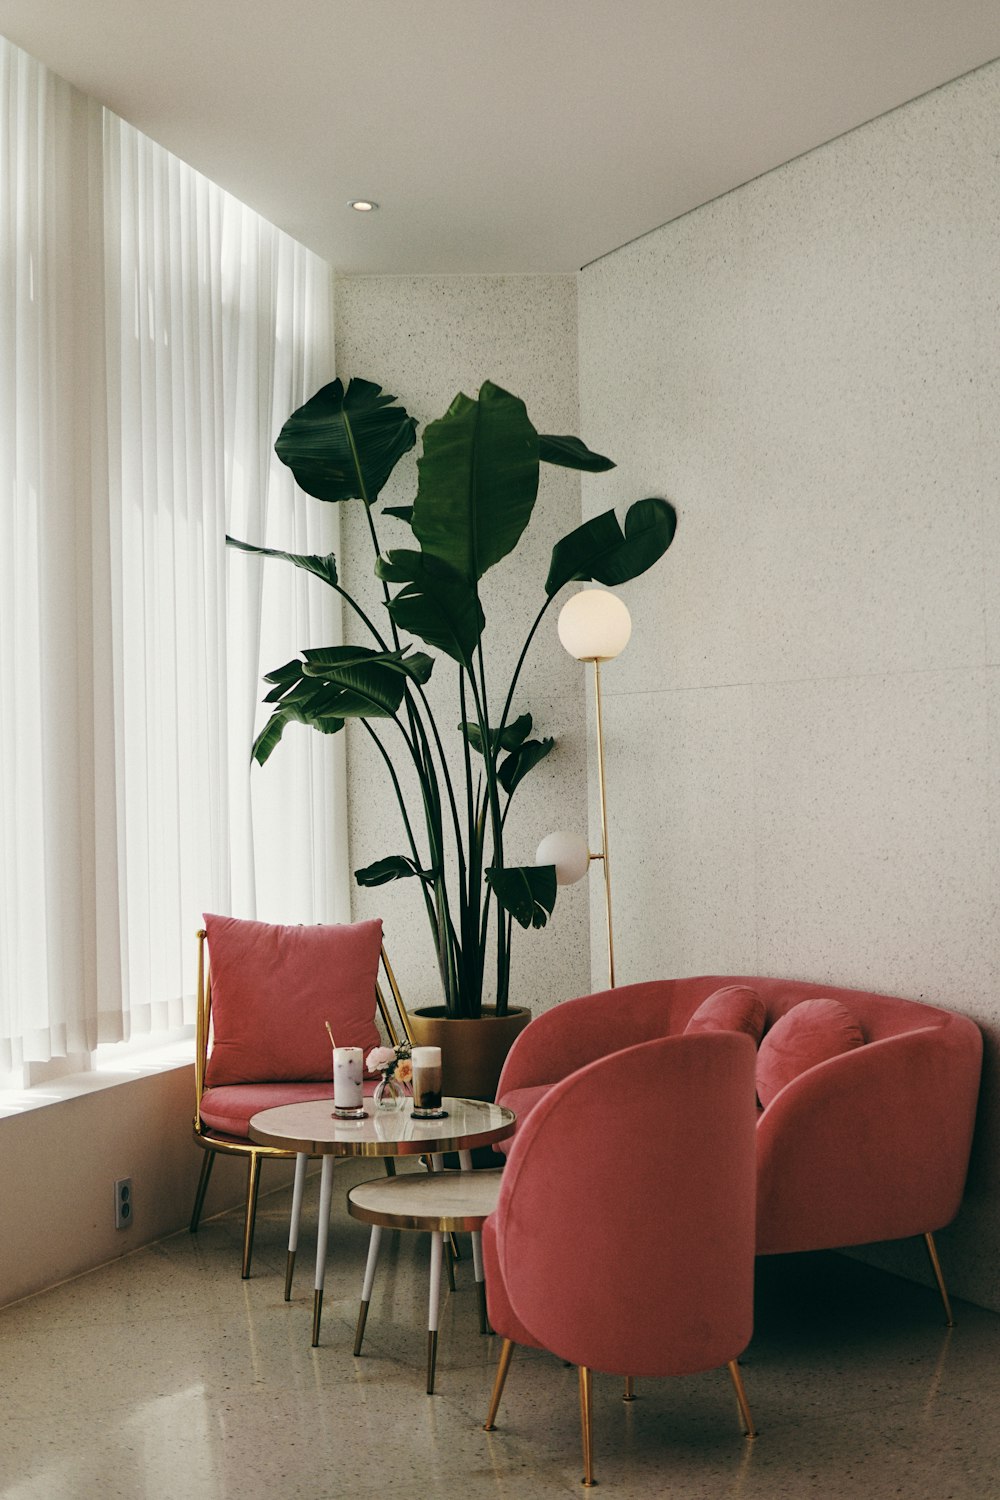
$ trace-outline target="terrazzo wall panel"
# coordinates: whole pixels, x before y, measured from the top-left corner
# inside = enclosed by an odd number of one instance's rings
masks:
[[[940,1242],[955,1291],[1000,1308],[1000,940],[996,918],[1000,888],[1000,366],[1000,65],[991,65],[806,156],[609,256],[579,277],[581,423],[589,441],[620,459],[610,485],[623,503],[642,493],[666,493],[681,513],[677,541],[659,569],[625,588],[636,630],[627,652],[605,674],[619,963],[623,982],[665,973],[746,972],[801,977],[919,997],[973,1015],[987,1034],[985,1085],[967,1206]],[[877,1252],[887,1265],[923,1276],[922,1262],[895,1248]],[[582,487],[585,514],[604,507],[588,478]]]
[[[459,390],[474,396],[486,378],[521,396],[540,431],[578,431],[576,285],[573,277],[339,277],[337,284],[337,371],[345,381],[356,375],[375,381],[397,396],[422,425],[443,415]],[[554,828],[587,828],[585,704],[579,671],[557,643],[554,612],[537,636],[514,707],[533,714],[536,733],[556,735],[557,749],[520,785],[505,835],[505,851],[512,862],[532,863],[539,839]],[[488,684],[494,700],[508,681],[526,632],[544,598],[543,586],[553,542],[581,520],[580,478],[569,471],[545,466],[533,518],[514,553],[483,578],[482,595],[486,615]],[[561,892],[550,925],[542,931],[515,931],[510,1000],[538,1011],[589,988],[589,933],[586,889],[577,887]],[[383,916],[391,955],[409,1005],[440,1003],[440,995],[426,918],[414,881],[371,890],[353,888],[354,917]],[[406,849],[400,817],[383,767],[362,728],[348,725],[351,869]],[[371,580],[371,541],[359,505],[344,508],[343,564],[348,586],[369,600],[373,614],[381,611]],[[456,674],[441,655],[429,688],[445,742],[459,750]],[[416,451],[404,457],[383,496],[385,505],[412,503],[417,485]],[[375,510],[381,547],[414,545],[406,525],[382,516]]]

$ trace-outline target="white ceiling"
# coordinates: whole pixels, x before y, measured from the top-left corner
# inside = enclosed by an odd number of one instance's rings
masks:
[[[791,158],[1000,55],[1000,0],[284,0],[0,0],[0,31],[347,272],[568,272]],[[378,214],[359,215],[347,205],[361,195],[380,202]]]

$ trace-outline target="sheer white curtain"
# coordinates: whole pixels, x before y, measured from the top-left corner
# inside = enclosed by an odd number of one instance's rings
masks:
[[[100,110],[25,54],[0,38],[0,818],[0,1072],[48,1056],[86,1053],[97,1042],[96,985],[87,883],[80,878],[91,857],[91,818],[83,789],[88,774],[87,545],[86,498],[89,480],[89,404],[85,372],[86,283],[73,247],[88,248],[88,182],[100,153]]]
[[[272,452],[283,419],[332,373],[330,279],[326,265],[118,118],[106,113],[104,134],[107,363],[110,421],[108,451],[110,644],[113,675],[116,846],[114,867],[103,872],[105,927],[118,926],[125,1033],[166,1027],[189,1019],[194,934],[206,909],[292,921],[330,920],[346,914],[338,837],[336,754],[312,734],[291,738],[279,761],[251,773],[250,752],[263,672],[281,664],[304,643],[340,639],[336,595],[286,564],[254,562],[225,548],[225,532],[299,551],[334,551],[339,532],[336,509],[302,497]]]
[[[261,563],[225,548],[225,532],[295,551],[334,551],[339,532],[337,511],[298,493],[271,449],[281,422],[333,372],[330,268],[208,181],[8,45],[0,41],[0,477],[0,705],[4,740],[0,766],[0,1071],[189,1021],[196,931],[205,908],[288,921],[338,920],[348,915],[341,739],[291,731],[267,769],[250,768],[250,744],[262,717],[260,676],[304,646],[339,641],[337,598],[316,580],[277,562]]]

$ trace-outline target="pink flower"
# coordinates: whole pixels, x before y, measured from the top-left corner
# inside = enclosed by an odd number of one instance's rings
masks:
[[[396,1061],[396,1049],[391,1047],[376,1047],[370,1052],[366,1060],[366,1069],[369,1073],[378,1072],[383,1072],[390,1068]]]

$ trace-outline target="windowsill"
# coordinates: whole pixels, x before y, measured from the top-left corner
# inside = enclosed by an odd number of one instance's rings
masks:
[[[90,1071],[76,1073],[25,1089],[0,1089],[0,1119],[21,1115],[32,1110],[101,1091],[159,1073],[194,1064],[194,1042],[191,1038],[136,1050],[113,1062],[102,1060]]]

